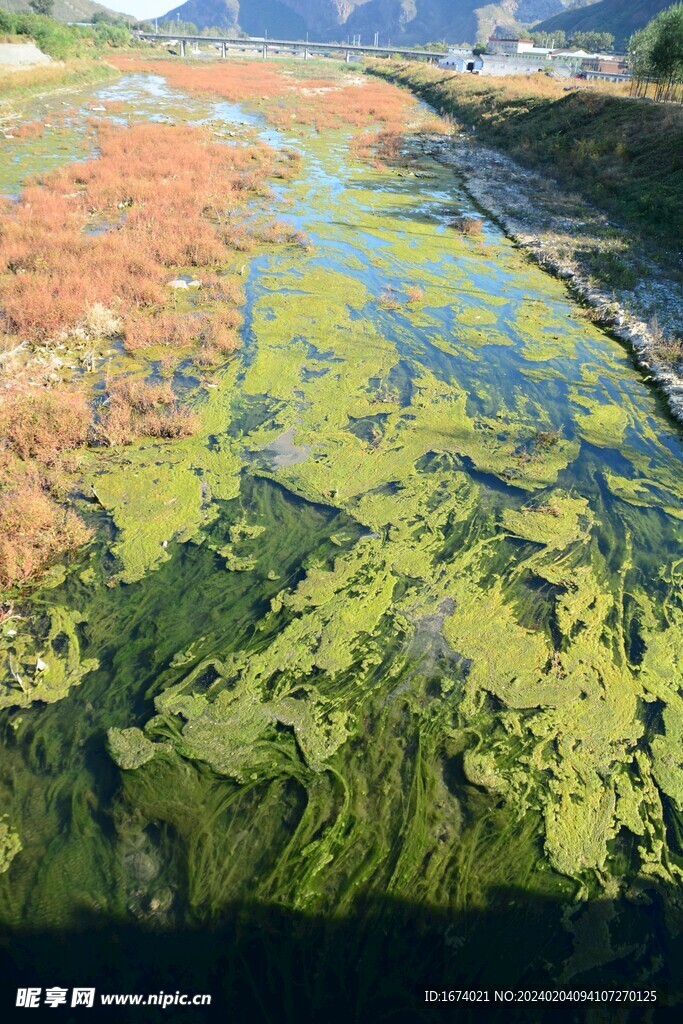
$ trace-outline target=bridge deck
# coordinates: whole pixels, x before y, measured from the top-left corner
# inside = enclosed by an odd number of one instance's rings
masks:
[[[219,43],[231,48],[285,48],[315,51],[326,51],[368,55],[396,55],[414,58],[426,58],[436,60],[444,58],[446,53],[424,50],[415,50],[391,47],[362,46],[353,44],[331,43],[307,40],[255,39],[245,39],[230,37],[189,35],[182,33],[173,34],[151,33],[139,33],[139,38],[154,41],[182,41],[186,43]]]

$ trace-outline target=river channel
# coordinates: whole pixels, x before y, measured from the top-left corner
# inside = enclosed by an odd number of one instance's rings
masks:
[[[89,984],[112,972],[118,991],[213,991],[240,1020],[267,989],[280,992],[279,1020],[299,1019],[305,1002],[333,1018],[333,992],[346,992],[345,1020],[422,1020],[418,989],[543,985],[675,987],[665,963],[676,959],[682,858],[683,718],[677,664],[682,649],[682,433],[623,347],[594,325],[561,284],[529,262],[470,199],[452,172],[423,155],[415,138],[403,169],[371,165],[353,148],[349,132],[275,129],[258,108],[181,94],[158,76],[128,74],[75,100],[62,160],[87,155],[90,108],[116,102],[111,117],[208,123],[303,154],[298,177],[273,184],[272,208],[305,235],[308,245],[246,254],[239,264],[246,291],[241,351],[206,385],[189,368],[178,380],[203,416],[199,435],[172,443],[136,442],[119,459],[94,461],[90,479],[100,504],[82,502],[96,539],[32,600],[53,655],[67,659],[67,691],[60,701],[8,707],[0,715],[0,808],[23,845],[0,881],[0,922],[11,969],[25,983]],[[3,190],[16,196],[25,175],[60,162],[46,139],[21,142],[1,164]],[[463,213],[484,218],[483,233],[468,238],[449,225]]]

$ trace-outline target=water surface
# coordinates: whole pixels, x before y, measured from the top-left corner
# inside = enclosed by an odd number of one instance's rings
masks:
[[[668,984],[681,864],[681,709],[675,664],[680,644],[681,436],[658,397],[615,341],[592,325],[561,285],[528,262],[491,222],[473,239],[457,235],[448,220],[472,207],[451,173],[418,155],[413,170],[372,169],[355,156],[344,133],[282,135],[246,108],[179,95],[159,78],[134,75],[95,91],[92,99],[121,101],[115,116],[231,125],[240,137],[296,146],[305,158],[299,180],[275,187],[271,208],[306,233],[310,247],[263,251],[243,261],[247,298],[241,355],[197,399],[207,426],[199,438],[173,446],[138,445],[122,464],[94,463],[93,478],[109,514],[90,510],[100,537],[60,585],[37,597],[47,621],[56,606],[76,616],[80,658],[98,661],[62,701],[2,712],[1,804],[24,847],[0,882],[0,914],[11,946],[43,963],[56,955],[44,936],[73,943],[93,973],[101,968],[98,929],[143,952],[134,966],[119,954],[116,967],[142,989],[158,985],[148,951],[161,941],[164,970],[176,963],[195,928],[218,928],[215,949],[232,950],[244,968],[216,981],[210,948],[188,976],[252,1000],[265,975],[282,983],[284,1019],[295,1018],[299,999],[329,1010],[334,983],[346,978],[357,1001],[350,1017],[416,1019],[419,987],[451,987],[457,977],[477,986],[630,983],[638,970],[646,987]],[[185,527],[168,537],[164,506],[179,496],[188,515]],[[371,992],[382,955],[396,964],[381,997]],[[323,964],[319,987],[296,972],[301,958]],[[135,474],[134,509],[121,496]],[[16,161],[16,183],[29,166]]]

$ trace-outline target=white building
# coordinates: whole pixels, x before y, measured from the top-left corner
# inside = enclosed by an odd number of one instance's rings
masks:
[[[470,50],[461,47],[449,49],[447,56],[439,61],[439,67],[457,73],[469,73],[490,76],[503,76],[521,74],[531,74],[549,68],[549,51],[532,47],[527,51],[511,53],[489,53],[475,54]]]
[[[543,70],[548,66],[547,55],[538,56],[531,54],[522,54],[515,56],[511,56],[491,54],[482,54],[480,59],[482,67],[474,69],[478,74],[485,75],[502,76],[524,74],[533,74]]]
[[[479,57],[475,57],[474,53],[470,50],[462,48],[449,48],[447,56],[439,61],[439,67],[456,72],[462,73],[467,72],[473,72],[481,66],[481,61]]]
[[[566,61],[576,61],[580,62],[585,59],[595,57],[595,53],[594,55],[580,49],[556,49],[551,51],[551,56],[553,59],[560,58]]]
[[[491,54],[512,56],[515,55],[526,55],[543,56],[547,55],[550,51],[549,49],[536,47],[531,39],[517,38],[491,37],[488,42],[487,47],[487,52]]]

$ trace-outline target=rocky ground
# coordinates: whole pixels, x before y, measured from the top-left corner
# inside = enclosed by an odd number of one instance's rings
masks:
[[[51,58],[46,55],[33,43],[0,43],[0,71],[5,72],[13,70],[21,70],[31,67],[51,63]]]
[[[683,423],[683,273],[644,253],[629,235],[581,198],[567,193],[556,182],[524,168],[500,152],[480,144],[472,135],[460,134],[454,137],[435,136],[425,143],[430,156],[455,169],[473,200],[501,224],[508,235],[541,265],[568,282],[570,289],[594,311],[594,319],[630,346],[637,363],[666,395],[672,415]]]

